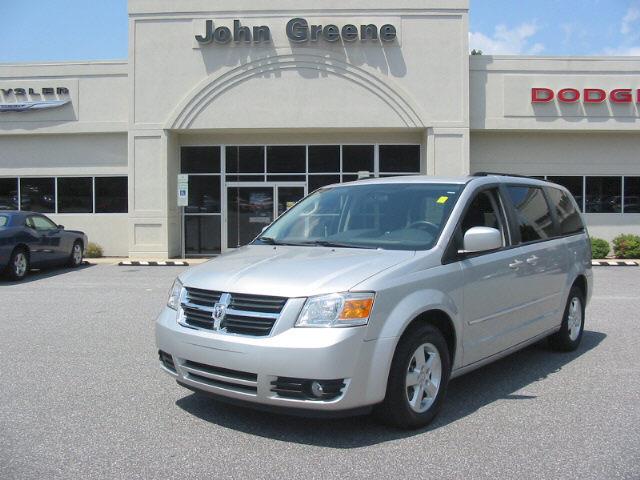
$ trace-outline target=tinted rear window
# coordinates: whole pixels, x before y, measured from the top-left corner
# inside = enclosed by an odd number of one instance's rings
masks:
[[[561,235],[567,235],[577,233],[584,230],[584,226],[580,215],[576,209],[575,205],[568,194],[556,188],[549,188],[548,191],[551,202],[559,222]]]
[[[522,243],[531,242],[546,239],[555,236],[555,229],[550,211],[542,189],[537,187],[515,186],[508,186],[507,190],[516,210],[517,220]]]

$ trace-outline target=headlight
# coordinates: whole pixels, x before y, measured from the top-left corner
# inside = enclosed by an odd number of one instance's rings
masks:
[[[179,279],[176,279],[173,284],[170,290],[169,295],[167,306],[175,310],[179,309],[181,299],[181,295],[183,288],[183,286]]]
[[[374,293],[341,293],[312,297],[308,298],[300,314],[296,323],[296,327],[347,327],[365,325],[368,323],[369,318],[374,302]]]

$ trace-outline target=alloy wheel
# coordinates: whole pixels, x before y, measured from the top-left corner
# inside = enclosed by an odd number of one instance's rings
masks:
[[[439,391],[442,378],[442,362],[437,348],[432,343],[426,343],[419,346],[410,359],[407,371],[406,380],[406,395],[410,408],[417,413],[422,413],[428,410],[432,406],[435,401]]]
[[[28,264],[26,256],[23,252],[19,252],[15,255],[14,262],[14,272],[17,277],[21,277],[25,275],[27,270],[27,264]]]
[[[575,341],[579,336],[582,325],[582,307],[580,299],[574,296],[571,301],[569,308],[567,322],[569,333],[569,337],[571,341]]]
[[[73,252],[72,253],[74,264],[78,265],[81,263],[82,259],[82,250],[80,244],[76,243],[73,248]]]

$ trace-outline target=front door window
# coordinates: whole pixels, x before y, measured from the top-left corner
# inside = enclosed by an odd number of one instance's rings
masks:
[[[272,184],[265,186],[232,186],[227,188],[227,248],[236,248],[248,244],[261,233],[263,229],[305,196],[305,187],[301,185],[276,185]]]
[[[277,186],[277,215],[279,216],[283,214],[300,200],[304,197],[304,187],[298,186],[293,187],[287,186]]]
[[[229,248],[235,248],[247,244],[257,236],[262,230],[274,220],[274,187],[229,187],[227,194],[228,207],[227,211],[228,231],[227,243]]]

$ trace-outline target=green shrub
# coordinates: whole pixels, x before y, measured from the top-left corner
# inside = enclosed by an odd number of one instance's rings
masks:
[[[99,258],[103,256],[103,250],[101,246],[95,243],[91,242],[90,241],[86,248],[85,252],[85,256],[88,258]]]
[[[627,259],[636,259],[640,258],[640,236],[629,234],[622,234],[613,239],[613,248],[616,258]]]
[[[591,238],[591,245],[593,257],[595,259],[604,259],[609,254],[610,250],[610,245],[606,240],[598,238]]]

